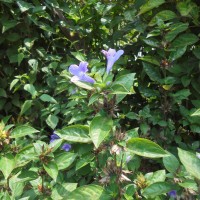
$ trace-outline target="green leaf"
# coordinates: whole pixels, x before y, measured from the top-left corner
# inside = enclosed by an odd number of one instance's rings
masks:
[[[48,164],[44,164],[43,166],[45,170],[52,179],[56,182],[56,181],[58,174],[58,168],[55,162],[53,161],[49,162]]]
[[[31,161],[39,159],[38,158],[38,156],[34,149],[33,145],[31,144],[32,145],[28,145],[19,151],[16,156],[16,167],[22,167]]]
[[[79,199],[84,200],[109,200],[113,199],[110,197],[110,198],[106,195],[105,195],[103,187],[102,187],[98,185],[90,184],[92,185],[86,185],[79,187],[71,192],[66,198],[68,200],[75,200]]]
[[[147,55],[148,56],[140,57],[139,59],[150,63],[155,65],[160,66],[160,63],[155,57]]]
[[[20,35],[17,33],[9,33],[6,37],[6,39],[12,42],[14,42],[20,39]]]
[[[26,38],[24,41],[25,46],[29,49],[31,49],[34,44],[35,38]]]
[[[157,20],[157,19],[161,19],[163,21],[167,21],[171,19],[173,19],[177,17],[176,15],[173,11],[169,10],[164,10],[160,12],[155,15],[152,19],[148,25],[151,26],[155,25]]]
[[[67,197],[71,192],[77,188],[77,183],[63,183],[61,184],[56,184],[55,188],[54,186],[53,188],[51,196],[52,199],[61,200],[63,200],[64,195],[65,196]]]
[[[21,63],[25,56],[23,53],[19,53],[17,56],[18,65],[19,67]]]
[[[28,110],[29,110],[32,104],[32,100],[26,100],[22,106],[21,108],[20,115],[22,115]]]
[[[183,47],[194,44],[195,43],[200,39],[194,34],[190,33],[186,33],[184,34],[183,34],[176,38],[173,42],[171,48],[176,48]]]
[[[165,3],[165,0],[155,0],[157,1],[153,0],[148,0],[147,2],[140,7],[140,10],[138,14],[139,14],[139,15],[151,10],[154,8],[158,7],[164,3]]]
[[[145,122],[144,123],[140,123],[140,129],[142,134],[146,135],[150,128],[148,124]]]
[[[15,1],[13,0],[0,0],[2,2],[9,3],[13,3]]]
[[[79,81],[74,81],[73,83],[79,87],[89,90],[94,90],[94,87],[86,83]]]
[[[169,56],[169,60],[172,61],[173,61],[181,57],[186,51],[187,47],[186,46],[184,47],[178,48],[174,51],[171,52]]]
[[[0,88],[0,97],[5,97],[6,99],[7,96],[6,91],[2,88]]]
[[[200,125],[197,125],[193,124],[189,126],[191,127],[190,128],[191,132],[195,132],[193,133],[197,132],[195,133],[200,133]],[[199,121],[198,120],[198,122],[199,122]]]
[[[164,182],[166,178],[166,171],[164,170],[159,170],[155,172],[152,172],[145,174],[145,177],[147,181],[148,186],[154,183],[159,182]]]
[[[69,152],[61,152],[63,153],[56,154],[54,160],[55,158],[55,163],[57,164],[58,170],[62,170],[67,168],[73,163],[77,156],[77,154]]]
[[[5,178],[6,179],[7,179],[12,171],[15,167],[15,157],[11,154],[7,154],[3,156],[0,156],[0,169],[2,172]]]
[[[22,13],[23,12],[24,12],[30,9],[31,8],[33,8],[33,5],[29,3],[25,2],[21,0],[18,0],[17,3]]]
[[[119,84],[116,84],[112,85],[112,93],[110,94],[117,94],[121,96],[124,95],[125,96],[127,94],[132,94],[129,90],[125,89],[127,88],[123,86],[125,85]]]
[[[138,86],[139,92],[140,90],[141,95],[145,95],[143,96],[148,97],[159,96],[159,92],[156,90],[143,86]]]
[[[2,23],[3,24],[2,33],[4,33],[8,30],[16,26],[18,23],[16,20],[8,20],[10,21],[6,20],[3,20]]]
[[[36,179],[38,178],[38,173],[37,173],[33,171],[28,170],[25,170],[21,171],[14,176],[15,182],[19,182],[21,183]]]
[[[161,45],[159,41],[154,38],[150,38],[152,39],[143,39],[144,43],[150,46],[154,47],[159,48],[160,44]]]
[[[194,55],[199,59],[200,59],[200,47],[195,47],[195,49],[193,51]]]
[[[37,72],[38,66],[38,61],[35,59],[30,59],[28,62],[28,63],[32,69],[36,72]]]
[[[76,171],[80,169],[90,163],[94,158],[95,157],[91,154],[87,155],[82,156],[84,157],[80,157],[82,158],[77,161],[75,169]]]
[[[83,113],[78,112],[80,113],[74,113],[74,114],[70,120],[68,121],[68,125],[69,125],[76,122],[83,120],[87,118],[87,115],[86,114],[82,112]]]
[[[124,14],[125,20],[130,21],[134,21],[136,13],[136,10],[134,9],[135,10],[131,9],[133,10],[128,10],[124,12]]]
[[[78,51],[76,52],[71,52],[71,53],[77,60],[81,61],[85,61],[86,59],[85,55],[82,53]]]
[[[133,85],[133,83],[135,79],[135,75],[137,74],[134,73],[129,73],[131,74],[127,74],[117,77],[115,81],[113,82],[111,87],[117,84],[123,85],[126,89],[127,91],[131,91],[130,90]]]
[[[37,24],[40,28],[41,29],[47,32],[55,34],[56,33],[54,29],[54,27],[50,26],[50,25],[40,21],[41,22],[37,21]],[[42,53],[41,50],[40,53]]]
[[[35,6],[32,11],[34,13],[38,13],[42,12],[46,10],[46,6]]]
[[[200,180],[200,159],[194,154],[188,151],[183,150],[179,148],[178,149],[178,155],[180,159],[181,162],[189,173],[195,177]]]
[[[191,116],[200,116],[200,108],[198,109],[193,113],[192,112]]]
[[[31,135],[31,134],[39,132],[39,131],[28,125],[21,125],[12,130],[11,135],[10,137],[12,138],[16,138],[23,137],[27,135]]]
[[[93,94],[92,95],[89,99],[89,101],[88,106],[92,104],[99,99],[100,95],[100,94],[95,93]]]
[[[47,94],[42,94],[40,97],[40,98],[43,102],[47,102],[54,103],[54,104],[58,102],[54,99],[54,98]]]
[[[11,189],[12,193],[12,197],[16,197],[22,195],[25,184],[22,182],[17,182],[16,180],[17,178],[15,174],[14,176],[12,176],[9,180],[9,188]]]
[[[12,90],[12,89],[19,81],[19,79],[14,79],[10,84],[10,90]]]
[[[37,95],[38,94],[35,88],[32,84],[28,84],[24,85],[24,90],[26,90],[28,92],[32,95],[32,98],[35,98]]]
[[[129,149],[134,153],[138,155],[150,158],[158,158],[162,157],[169,156],[164,149],[163,149],[157,144],[147,139],[141,138],[133,138],[129,140],[128,139],[127,148]]]
[[[172,190],[174,190],[174,185],[171,184],[167,182],[157,182],[153,184],[152,184],[144,189],[142,193],[143,196],[151,198],[154,198],[162,194],[164,194]]]
[[[143,64],[142,62],[144,70],[151,80],[154,81],[160,82],[161,76],[161,75],[158,68],[154,66],[151,65],[151,64],[143,62]]]
[[[169,154],[169,155],[168,157],[164,157],[163,159],[163,163],[165,167],[169,172],[174,173],[175,173],[178,168],[179,168],[180,164],[178,160],[173,154]]]
[[[115,81],[112,83],[111,88],[112,90],[112,94],[117,94],[116,96],[116,100],[118,104],[126,95],[127,94],[132,94],[131,90],[133,86],[133,84],[135,80],[135,73],[131,73],[129,74],[122,75],[118,77],[117,77]]]
[[[178,183],[180,186],[186,189],[190,189],[196,191],[198,191],[198,187],[196,182],[193,180],[185,180],[184,182],[180,183]]]
[[[33,180],[38,178],[38,174],[37,173],[32,171],[26,171],[28,170],[19,172],[11,177],[9,180],[9,186],[12,191],[12,196],[16,197],[21,195],[23,192],[24,187],[26,182]]]
[[[49,144],[49,148],[51,148],[51,152],[55,152],[61,145],[63,141],[62,139],[57,139],[55,140]]]
[[[49,115],[47,119],[46,118],[46,122],[50,128],[51,126],[52,130],[53,128],[54,130],[57,125],[59,120],[57,116],[53,115]]]
[[[191,12],[194,7],[193,8],[194,5],[190,3],[192,2],[188,1],[189,2],[186,1],[184,2],[179,2],[176,7],[177,7],[177,9],[180,13],[182,16],[188,16],[190,12]]]
[[[175,102],[180,103],[182,100],[187,99],[188,99],[188,98],[191,94],[190,90],[188,89],[183,89],[173,94],[170,94],[170,96],[172,96]]]
[[[56,134],[58,134],[60,138],[63,138],[61,139],[69,141],[73,142],[86,143],[91,143],[92,141],[90,137],[89,136],[89,128],[87,126],[79,125],[72,125],[67,127],[66,127],[60,130],[56,130]]]
[[[99,146],[108,135],[112,128],[113,124],[113,123],[112,119],[106,117],[100,116],[96,116],[92,121],[90,125],[89,132],[91,138],[96,148],[100,147]]]
[[[178,22],[180,23],[175,23],[170,26],[169,29],[169,30],[165,36],[165,39],[169,42],[170,42],[180,33],[188,29],[189,24],[187,23],[182,23]]]

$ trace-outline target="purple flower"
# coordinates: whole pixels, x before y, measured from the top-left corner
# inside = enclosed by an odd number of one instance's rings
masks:
[[[176,190],[170,190],[172,191],[168,192],[168,195],[173,198],[176,198],[177,194]]]
[[[122,50],[118,50],[117,53],[115,49],[111,49],[111,47],[108,51],[102,50],[101,52],[106,56],[107,60],[107,74],[109,73],[112,68],[113,64],[120,58],[120,56],[124,54],[124,51]]]
[[[71,149],[71,145],[67,143],[65,143],[62,147],[62,149],[66,151],[67,152]]]
[[[127,164],[132,158],[132,156],[130,154],[128,157],[127,155],[126,162]]]
[[[64,143],[61,149],[65,150],[67,152],[71,149],[71,145],[67,143]],[[51,143],[56,140],[61,138],[56,134],[54,133],[50,136],[51,138],[50,143]]]
[[[51,143],[57,139],[61,139],[60,138],[57,134],[53,133],[50,137],[51,138],[50,143]]]
[[[93,83],[96,81],[85,73],[88,71],[87,65],[88,67],[88,63],[86,62],[82,62],[84,61],[80,62],[79,66],[78,66],[74,64],[69,67],[69,72],[73,75],[74,75],[71,79],[72,82],[81,81],[82,81],[90,83],[94,84]]]
[[[107,86],[111,84],[111,81],[108,81],[106,84]]]

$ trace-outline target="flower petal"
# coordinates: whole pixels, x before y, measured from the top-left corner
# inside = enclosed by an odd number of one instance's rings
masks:
[[[77,76],[73,76],[70,80],[72,81],[70,82],[75,82],[80,81],[80,78]]]
[[[122,50],[118,50],[114,57],[114,60],[117,61],[120,57],[120,56],[124,54],[124,51]]]
[[[101,51],[107,58],[108,52],[104,50]]]
[[[115,62],[114,57],[109,57],[107,60],[107,70],[106,68],[107,75],[109,73],[112,68],[112,67],[114,63]]]
[[[65,143],[62,147],[62,149],[68,152],[71,148],[71,145],[67,143]]]
[[[60,138],[57,134],[53,133],[50,137],[52,138],[50,139],[59,139]]]
[[[84,73],[86,73],[88,70],[87,65],[88,67],[88,63],[83,61],[81,63],[80,61],[79,67],[80,71]]]
[[[50,138],[50,143],[51,143],[56,140],[60,138],[57,134],[54,133],[50,136],[51,140]]]
[[[170,190],[172,191],[168,192],[168,195],[173,198],[176,198],[177,194],[176,190]]]
[[[91,84],[95,83],[95,80],[86,74],[84,74],[80,77],[79,77],[81,81],[88,82],[89,83],[93,83]]]
[[[108,51],[108,56],[113,56],[114,57],[116,53],[116,50],[115,49],[111,49],[111,47]]]
[[[69,71],[72,75],[79,76],[81,72],[81,69],[80,71],[79,66],[72,64],[74,65],[70,65],[69,70]]]

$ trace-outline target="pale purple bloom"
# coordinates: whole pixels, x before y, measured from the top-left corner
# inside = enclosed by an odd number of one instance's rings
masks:
[[[111,49],[111,48],[107,51],[103,50],[101,51],[105,56],[107,59],[107,71],[106,69],[107,74],[109,73],[112,68],[112,67],[116,61],[120,58],[120,56],[124,54],[124,51],[122,50],[118,50],[117,53],[115,49]]]
[[[60,138],[57,134],[53,133],[50,137],[51,138],[50,143],[51,143],[57,139],[61,139]]]
[[[126,162],[127,164],[132,158],[132,156],[130,154],[128,157],[127,155]]]
[[[94,84],[93,83],[96,81],[85,73],[88,71],[87,65],[88,67],[88,63],[83,61],[81,62],[80,62],[79,66],[78,66],[74,64],[69,67],[69,72],[73,75],[74,75],[71,79],[72,82],[81,81],[82,81],[90,83]]]
[[[173,198],[176,198],[177,194],[176,190],[170,190],[172,191],[168,192],[168,195]]]
[[[106,84],[107,86],[111,84],[111,81],[108,81]]]
[[[62,149],[68,152],[69,150],[70,152],[71,146],[71,145],[67,143],[65,143],[62,147]]]
[[[54,142],[56,140],[61,138],[56,134],[54,133],[50,136],[51,140],[50,138],[50,143]],[[68,152],[71,148],[71,145],[67,143],[64,143],[62,147],[60,148]]]

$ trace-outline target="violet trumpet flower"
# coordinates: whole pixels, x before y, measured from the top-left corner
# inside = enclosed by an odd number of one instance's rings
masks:
[[[120,56],[124,54],[124,51],[122,50],[118,50],[117,53],[115,49],[111,49],[111,48],[107,51],[103,50],[101,51],[105,56],[107,59],[107,68],[106,70],[107,74],[109,73],[112,68],[112,67],[116,61],[120,58]]]
[[[69,72],[73,75],[74,75],[71,79],[72,82],[81,81],[91,83],[93,84],[96,81],[85,73],[88,71],[87,65],[88,67],[88,63],[83,61],[81,62],[80,62],[79,66],[78,66],[74,64],[69,67]]]

